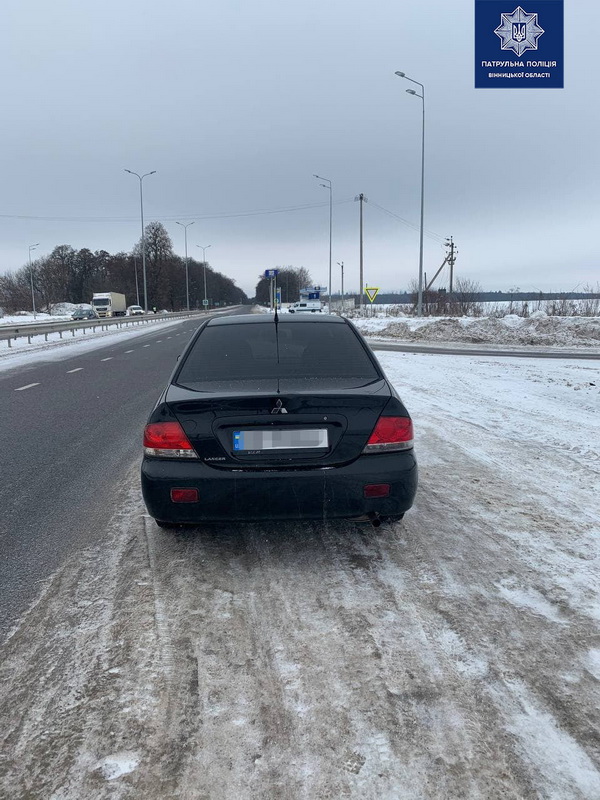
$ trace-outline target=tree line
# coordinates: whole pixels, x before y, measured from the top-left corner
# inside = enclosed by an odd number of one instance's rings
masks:
[[[125,294],[128,305],[135,304],[139,293],[140,305],[144,305],[142,262],[142,246],[141,238],[130,253],[120,252],[113,255],[104,250],[75,249],[69,245],[57,245],[49,255],[37,259],[15,271],[0,276],[0,306],[9,313],[30,308],[32,279],[37,310],[46,310],[59,302],[90,303],[94,292],[113,291]],[[161,222],[151,222],[145,228],[146,272],[149,307],[163,308],[173,311],[186,309],[186,291],[185,260],[174,253],[171,239]],[[204,272],[206,271],[206,293],[211,305],[244,304],[249,302],[247,297],[234,281],[200,261],[188,258],[190,309],[202,308],[204,296]]]

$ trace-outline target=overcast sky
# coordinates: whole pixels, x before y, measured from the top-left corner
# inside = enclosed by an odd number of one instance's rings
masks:
[[[332,180],[334,195],[333,260],[345,262],[346,289],[358,290],[358,193],[365,192],[365,276],[368,283],[386,290],[404,289],[417,274],[420,176],[421,101],[405,93],[412,85],[393,74],[398,69],[426,85],[426,113],[425,270],[431,276],[444,257],[443,239],[452,234],[458,246],[457,274],[479,281],[485,289],[566,290],[599,280],[600,109],[597,75],[598,3],[586,0],[566,5],[565,89],[473,89],[473,1],[422,0],[411,3],[356,0],[211,0],[96,0],[5,0],[0,35],[0,66],[4,81],[1,127],[0,271],[14,270],[26,263],[28,245],[39,241],[41,254],[60,244],[115,251],[130,250],[140,234],[138,180],[122,171],[157,172],[143,182],[146,220],[161,219],[171,235],[177,252],[183,254],[183,231],[174,221],[196,221],[188,230],[190,255],[202,256],[196,245],[211,245],[209,262],[252,295],[259,271],[279,265],[305,266],[317,282],[327,284],[329,237],[328,194],[312,176],[315,172]],[[335,267],[333,289],[339,288],[339,268]],[[384,212],[382,208],[402,217],[410,226]],[[275,213],[234,216],[259,210]]]

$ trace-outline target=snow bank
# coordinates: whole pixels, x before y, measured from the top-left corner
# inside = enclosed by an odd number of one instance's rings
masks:
[[[71,321],[71,313],[58,315],[38,312],[35,317],[30,311],[26,313],[19,313],[12,315],[5,315],[0,320],[0,328],[4,325],[9,326],[31,324],[38,324],[42,322],[48,322]]]
[[[375,335],[396,340],[419,342],[452,342],[476,344],[480,343],[533,346],[569,346],[600,347],[600,317],[551,317],[537,313],[528,318],[511,315],[500,318],[485,317],[481,318],[464,317],[460,318],[441,317],[433,318],[404,318],[399,321],[390,321],[390,317],[380,318],[352,319],[353,323],[366,335]]]

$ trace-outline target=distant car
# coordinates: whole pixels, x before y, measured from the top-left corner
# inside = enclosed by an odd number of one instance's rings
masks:
[[[74,310],[71,317],[72,320],[76,320],[97,319],[98,317],[97,313],[92,309],[86,309],[80,308]]]
[[[288,313],[306,312],[317,313],[322,313],[322,309],[321,302],[317,300],[318,301],[303,301],[294,303],[288,307]]]
[[[144,311],[142,307],[138,305],[132,305],[127,308],[127,315],[131,316],[138,315],[143,315]]]
[[[207,320],[192,337],[148,420],[143,439],[142,488],[147,510],[161,528],[206,522],[229,522],[262,520],[350,518],[380,524],[383,519],[400,519],[412,505],[417,485],[417,468],[413,447],[413,426],[408,412],[361,335],[348,320],[333,315],[279,316],[244,315]]]

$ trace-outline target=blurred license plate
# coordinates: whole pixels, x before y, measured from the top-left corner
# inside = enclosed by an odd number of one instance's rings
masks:
[[[328,429],[286,429],[282,430],[247,430],[233,431],[233,445],[234,451],[252,451],[286,449],[311,449],[328,447]]]

